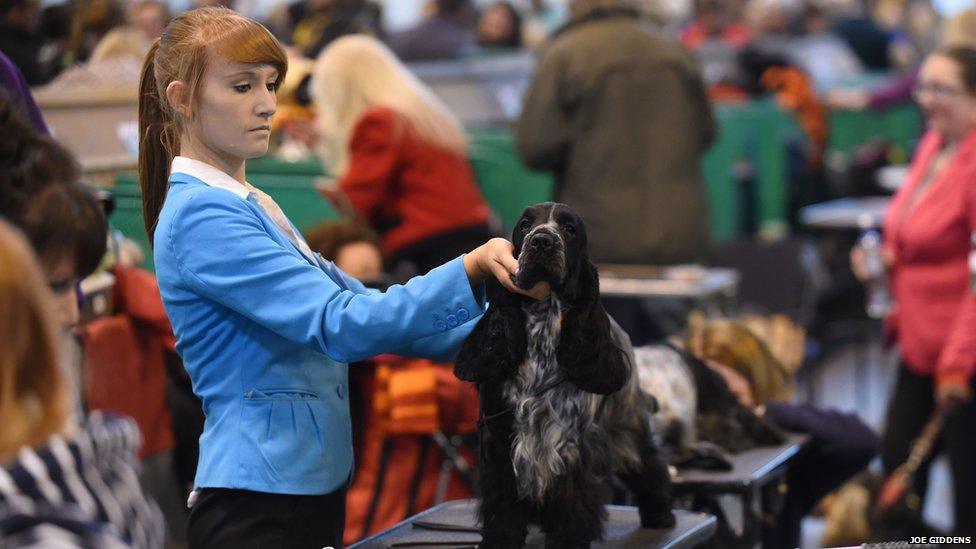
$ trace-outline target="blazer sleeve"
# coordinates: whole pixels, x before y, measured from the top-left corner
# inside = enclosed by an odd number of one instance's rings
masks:
[[[958,382],[968,381],[976,369],[976,290],[970,282],[940,355],[936,368],[937,383]],[[976,191],[970,183],[976,175],[976,161],[971,161],[969,169],[964,171],[966,177],[968,232],[967,236],[976,234]],[[970,272],[970,281],[976,273]],[[972,254],[972,242],[968,245]],[[971,271],[975,266],[969,265]]]
[[[388,109],[376,109],[367,112],[356,124],[349,145],[349,166],[347,172],[337,184],[349,200],[358,215],[366,219],[373,219],[378,212],[385,198],[390,195],[390,188],[395,177],[399,161],[399,149],[396,124],[396,115]]]
[[[287,339],[316,349],[337,361],[352,362],[413,345],[418,341],[456,329],[477,320],[484,311],[484,300],[472,290],[460,257],[404,284],[393,286],[385,292],[372,292],[331,277],[324,271],[285,249],[267,234],[259,218],[237,197],[220,189],[203,189],[188,199],[175,214],[166,237],[175,257],[180,275],[187,288],[244,316]]]
[[[537,69],[524,100],[522,112],[516,126],[515,134],[517,150],[523,162],[531,169],[552,171],[558,170],[564,161],[570,144],[569,123],[563,109],[565,90],[566,69],[565,64],[558,52],[551,50],[542,55]]]

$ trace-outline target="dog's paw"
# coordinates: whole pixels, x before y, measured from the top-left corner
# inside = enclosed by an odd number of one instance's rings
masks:
[[[654,529],[671,528],[676,524],[676,519],[673,512],[669,509],[668,510],[643,513],[645,512],[640,513],[641,525],[644,528]]]

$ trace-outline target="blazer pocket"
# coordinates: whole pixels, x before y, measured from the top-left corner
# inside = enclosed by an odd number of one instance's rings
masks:
[[[253,389],[245,392],[242,416],[242,438],[246,447],[241,458],[242,465],[252,474],[270,484],[290,484],[320,474],[333,466],[325,444],[329,413],[325,404],[316,393],[302,389]]]
[[[304,389],[286,389],[251,389],[244,394],[245,401],[255,402],[258,401],[296,401],[319,400],[318,394]]]

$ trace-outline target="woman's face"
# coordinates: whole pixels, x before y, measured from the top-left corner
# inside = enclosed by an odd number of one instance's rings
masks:
[[[190,135],[213,154],[232,160],[245,160],[262,156],[268,152],[271,124],[277,101],[274,86],[279,71],[270,65],[237,63],[226,59],[221,56],[214,56],[210,62],[201,83],[194,117],[187,124]]]
[[[925,115],[929,128],[942,134],[957,137],[961,136],[973,122],[976,111],[976,96],[966,90],[962,78],[962,71],[957,62],[950,58],[937,54],[929,57],[923,64],[920,70],[918,83],[915,90],[915,96]]]
[[[73,261],[65,259],[53,265],[45,265],[44,270],[54,299],[55,319],[62,328],[69,329],[78,324],[80,315],[78,304],[77,284],[78,280]]]
[[[491,5],[483,14],[478,24],[478,29],[481,41],[486,44],[502,44],[509,40],[514,30],[514,22],[508,10],[503,5]]]

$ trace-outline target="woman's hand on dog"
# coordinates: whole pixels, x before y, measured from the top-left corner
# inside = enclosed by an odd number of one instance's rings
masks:
[[[516,286],[513,280],[514,275],[518,272],[518,262],[515,258],[513,244],[504,238],[493,238],[464,256],[463,262],[466,273],[472,285],[477,285],[493,275],[508,291],[525,295],[537,300],[548,298],[550,291],[549,283],[540,282],[527,291]]]

